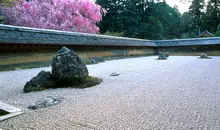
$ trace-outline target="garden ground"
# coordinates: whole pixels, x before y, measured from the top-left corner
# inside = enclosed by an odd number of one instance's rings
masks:
[[[109,61],[102,63],[87,66],[91,76],[103,78],[103,83],[92,88],[80,89],[66,88],[54,89],[50,89],[42,92],[24,93],[22,91],[24,84],[34,76],[41,70],[50,70],[51,67],[22,70],[0,72],[0,99],[1,101],[23,109],[25,113],[16,117],[0,122],[0,129],[23,129],[34,129],[38,130],[43,129],[71,130],[76,129],[82,130],[83,129],[115,129],[113,130],[131,129],[135,130],[142,129],[207,129],[220,129],[220,57],[212,57],[212,59],[200,59],[194,56],[172,56],[165,60],[154,60],[158,57],[153,56],[149,57],[126,59]],[[60,96],[65,98],[63,102],[55,106],[34,110],[26,109],[37,100],[47,96]],[[121,74],[115,77],[109,76],[113,72],[117,72]]]

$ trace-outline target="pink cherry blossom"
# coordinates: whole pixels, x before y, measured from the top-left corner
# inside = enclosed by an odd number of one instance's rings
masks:
[[[29,2],[24,1],[26,0],[18,0],[20,1],[16,3],[16,5],[12,7],[8,7],[0,6],[2,13],[4,13],[7,17],[6,24],[18,26],[32,27],[36,28],[55,29],[55,30],[72,31],[92,33],[97,33],[99,32],[99,28],[97,27],[97,23],[99,23],[102,19],[102,14],[106,14],[106,10],[101,7],[91,0],[32,0]]]

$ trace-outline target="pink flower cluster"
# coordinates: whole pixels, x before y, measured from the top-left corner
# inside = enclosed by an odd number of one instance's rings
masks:
[[[99,33],[99,29],[96,24],[102,20],[102,14],[105,14],[106,12],[101,6],[96,4],[93,0],[32,0],[29,2],[24,1],[16,3],[16,5],[11,7],[0,7],[2,8],[2,12],[6,15],[8,20],[6,24],[20,26],[39,28],[50,29],[60,30],[67,31],[86,32],[89,33]]]

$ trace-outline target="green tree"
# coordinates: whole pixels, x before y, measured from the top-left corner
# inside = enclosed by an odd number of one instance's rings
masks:
[[[180,20],[181,18],[180,23],[180,28],[181,38],[189,38],[190,36],[190,29],[191,31],[190,26],[190,13],[188,12],[184,12],[181,17]]]
[[[190,19],[190,25],[191,29],[192,29],[196,30],[196,28],[198,32],[200,32],[201,24],[202,24],[202,20],[203,12],[202,12],[204,8],[205,4],[204,0],[193,0],[191,6],[189,7]]]
[[[113,32],[123,32],[123,28],[124,28],[123,22],[120,16],[121,16],[124,9],[123,8],[123,0],[96,0],[97,3],[107,10],[107,14],[103,17],[102,23],[101,21],[99,25],[100,29],[100,32],[103,33],[108,32],[106,31]]]
[[[217,27],[217,31],[220,31],[220,22],[219,25]]]
[[[182,33],[187,32],[190,30],[190,13],[188,12],[184,12],[186,13],[183,13],[181,17],[180,24],[181,31]]]
[[[106,16],[104,16],[103,20],[100,24],[101,33],[104,33],[108,31],[111,32],[121,32],[127,37],[142,38],[151,39],[155,39],[159,38],[160,39],[164,37],[167,38],[179,38],[180,36],[179,26],[180,24],[180,14],[177,9],[173,8],[166,4],[165,0],[97,0],[96,2],[101,5],[101,6],[107,10],[107,12]],[[152,28],[156,29],[157,30],[152,30]],[[156,23],[152,23],[153,20]],[[152,34],[148,33],[150,32],[154,34]]]
[[[173,8],[171,7],[164,2],[161,2],[153,4],[150,5],[147,11],[148,16],[153,16],[155,17],[162,23],[164,31],[163,30],[163,34],[162,34],[165,39],[169,39],[178,38],[180,37],[180,14],[178,10],[179,9]]]
[[[217,31],[215,32],[215,36],[218,37],[220,37],[220,23],[217,27]]]
[[[217,0],[209,0],[207,5],[206,14],[204,20],[204,25],[208,30],[212,32],[216,32],[217,30],[217,26],[219,25],[220,21],[220,2]]]
[[[162,33],[163,35],[163,26],[161,22],[155,17],[149,17],[149,20],[147,26],[147,31],[148,32],[144,33],[148,39],[153,40],[159,40],[163,38]]]

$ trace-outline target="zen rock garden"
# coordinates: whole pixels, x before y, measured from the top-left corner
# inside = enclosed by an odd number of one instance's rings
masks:
[[[53,58],[52,63],[52,73],[49,71],[47,72],[43,70],[39,72],[37,76],[34,77],[29,81],[25,84],[23,91],[26,93],[34,91],[39,91],[44,90],[50,88],[72,87],[75,88],[85,88],[94,86],[100,84],[102,81],[102,79],[90,76],[88,70],[86,66],[75,52],[65,47],[63,47],[63,48],[56,52],[56,54]]]

